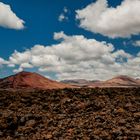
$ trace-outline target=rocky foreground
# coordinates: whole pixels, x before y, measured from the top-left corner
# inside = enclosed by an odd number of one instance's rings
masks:
[[[20,91],[0,90],[0,140],[29,140],[43,140],[47,139],[58,140],[92,140],[97,139],[103,140],[107,139],[130,140],[140,140],[140,88],[134,88],[132,89],[128,88],[124,89],[124,88],[88,89],[75,89],[53,90]]]

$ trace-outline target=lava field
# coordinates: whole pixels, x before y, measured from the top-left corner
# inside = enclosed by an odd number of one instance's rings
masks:
[[[35,90],[31,91],[21,90],[0,90],[0,140],[65,140],[115,140],[113,139],[122,140],[140,140],[140,88],[98,88],[92,89],[84,88],[78,89],[48,90]]]

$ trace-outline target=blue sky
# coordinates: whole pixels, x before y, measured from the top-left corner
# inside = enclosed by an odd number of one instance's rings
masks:
[[[65,45],[66,49],[69,44],[67,39],[63,36],[65,35],[70,38],[82,35],[87,42],[91,39],[95,39],[98,43],[104,41],[113,45],[114,49],[113,51],[123,50],[126,53],[130,54],[135,60],[130,63],[135,63],[137,58],[139,58],[138,54],[140,50],[140,44],[138,45],[140,38],[139,31],[136,36],[132,30],[134,29],[133,25],[140,27],[138,19],[136,20],[137,24],[130,25],[128,20],[129,27],[133,29],[128,32],[129,35],[115,35],[115,37],[111,37],[112,33],[108,35],[112,30],[115,31],[114,29],[107,31],[103,28],[102,32],[92,24],[93,21],[96,20],[92,14],[98,12],[98,9],[93,10],[88,8],[87,9],[93,19],[89,19],[88,15],[84,14],[85,17],[83,17],[83,13],[80,11],[91,5],[95,4],[99,1],[99,5],[100,5],[104,2],[108,3],[107,7],[109,8],[114,7],[114,9],[118,9],[116,7],[120,5],[121,6],[123,1],[129,1],[130,0],[99,0],[97,1],[93,0],[84,0],[80,1],[62,0],[61,1],[55,0],[32,0],[28,1],[22,0],[14,1],[16,0],[1,0],[0,2],[11,7],[11,11],[20,19],[24,21],[24,29],[14,29],[13,27],[5,26],[7,27],[0,26],[0,34],[1,38],[0,43],[0,57],[6,62],[1,65],[0,77],[4,77],[9,75],[15,72],[25,70],[38,72],[54,79],[84,78],[90,79],[87,73],[91,74],[91,67],[86,66],[87,74],[80,74],[83,76],[79,76],[78,70],[81,67],[78,67],[76,72],[75,65],[71,65],[71,72],[65,70],[60,68],[58,71],[50,70],[46,70],[47,68],[50,69],[50,64],[39,65],[31,64],[33,62],[29,62],[32,66],[26,66],[21,68],[21,63],[29,63],[27,62],[17,62],[15,63],[9,59],[15,51],[16,50],[22,54],[28,50],[31,50],[36,45],[41,45],[45,47],[51,47],[55,45],[59,47],[60,44]],[[114,73],[114,69],[106,69],[107,72],[102,76],[97,76],[100,74],[96,72],[90,77],[93,79],[102,79],[101,77],[107,78],[111,70],[112,72],[111,76],[124,74],[136,77],[140,77],[136,70],[136,75],[131,74],[132,71],[125,73],[121,70]],[[123,58],[123,62],[116,60],[121,58],[123,56],[117,56],[118,58],[113,58],[115,63],[120,63],[125,63],[120,69],[127,68],[133,66],[126,66],[126,61],[133,58]],[[61,37],[57,37],[59,39],[54,39],[54,33],[59,33],[56,35],[60,36],[61,30],[63,33],[63,35],[61,33]],[[88,19],[86,20],[91,20],[91,25],[81,20],[83,18]],[[59,21],[59,16],[64,14],[64,19],[61,21]],[[79,16],[76,20],[77,10],[80,10]],[[133,9],[132,13],[136,16],[135,18],[139,18],[138,16],[139,12],[135,15]],[[80,62],[86,62],[86,55],[84,59],[80,60]],[[133,0],[134,7],[138,0],[137,0]],[[106,68],[101,66],[100,69],[104,70]],[[127,3],[125,5],[129,7],[129,2],[125,2]],[[82,67],[81,73],[84,72],[83,65]],[[96,66],[91,61],[90,65]],[[135,64],[138,65],[135,69],[139,69],[139,64]],[[121,30],[127,30],[124,26]],[[58,58],[60,58],[60,54],[54,53],[58,55]],[[100,62],[101,58],[99,58],[99,64],[103,64]],[[78,65],[79,63],[75,57],[75,62],[76,60]],[[65,13],[64,8],[68,10]],[[118,13],[124,10],[118,10]],[[122,22],[126,20],[128,19],[122,19]],[[53,68],[56,69],[56,66],[53,65]],[[131,13],[131,9],[127,12]],[[82,22],[85,26],[81,26]],[[63,55],[61,59],[65,59]],[[107,13],[105,17],[108,17]],[[120,27],[115,25],[114,27]],[[15,66],[9,66],[10,64]],[[118,17],[115,21],[117,22]],[[61,64],[59,67],[63,66]],[[112,11],[109,13],[113,13]],[[110,19],[110,17],[107,18]]]

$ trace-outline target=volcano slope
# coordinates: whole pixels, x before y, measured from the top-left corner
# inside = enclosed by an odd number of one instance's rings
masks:
[[[24,90],[29,89],[56,89],[71,88],[72,86],[62,83],[55,81],[54,81],[43,76],[37,73],[27,72],[23,71],[21,72],[16,74],[2,79],[0,79],[0,88],[9,89],[7,88],[14,89],[26,89]]]
[[[128,139],[140,139],[140,88],[96,88],[94,89],[82,88],[80,89],[70,89],[36,90],[32,91],[20,90],[0,90],[0,140],[43,140],[47,139],[54,140],[86,140],[117,139],[121,140]]]

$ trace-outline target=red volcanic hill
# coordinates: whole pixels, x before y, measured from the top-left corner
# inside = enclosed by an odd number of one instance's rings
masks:
[[[137,83],[139,83],[140,85],[140,79],[138,79],[140,78],[136,79]]]
[[[139,79],[135,79],[124,75],[120,75],[120,76],[115,77],[111,79],[104,81],[90,81],[89,83],[85,83],[85,85],[88,87],[92,87],[90,88],[94,87],[92,88],[97,87],[140,87],[140,81]]]
[[[36,73],[26,72],[22,72],[18,73],[18,74],[7,77],[0,80],[0,88],[5,88],[5,89],[9,88],[18,89],[26,88],[35,89],[57,89],[70,88],[71,86],[66,84],[51,80],[40,75]]]
[[[96,87],[130,87],[134,86],[135,87],[140,86],[140,81],[139,83],[136,79],[123,75],[119,75],[121,76],[118,76],[106,81],[96,83],[91,85],[91,86]]]

